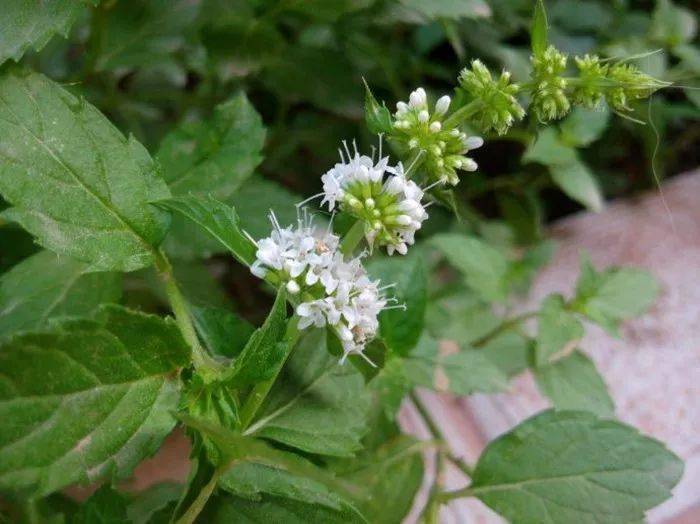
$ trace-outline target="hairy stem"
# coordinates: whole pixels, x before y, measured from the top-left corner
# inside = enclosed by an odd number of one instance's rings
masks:
[[[284,341],[287,345],[285,358],[278,366],[273,376],[267,380],[256,384],[248,396],[240,412],[241,428],[246,429],[254,419],[255,415],[269,393],[286,361],[299,338],[300,334],[298,327],[298,316],[293,316],[288,323]]]
[[[212,477],[199,493],[197,497],[179,520],[177,520],[176,524],[192,524],[200,513],[201,513],[216,487],[219,478],[224,471],[230,466],[227,463],[226,468],[219,468],[212,473]]]
[[[167,296],[177,324],[184,339],[191,346],[193,364],[205,380],[212,379],[217,376],[221,366],[205,351],[200,342],[194,327],[188,305],[178,286],[172,270],[172,266],[164,253],[159,251],[156,257],[156,265],[159,274],[164,284],[165,290]]]

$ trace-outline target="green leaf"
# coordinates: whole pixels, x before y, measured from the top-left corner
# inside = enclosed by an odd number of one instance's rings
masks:
[[[591,109],[580,107],[574,108],[571,112],[562,122],[560,127],[561,131],[561,138],[564,143],[576,147],[585,147],[598,140],[607,127],[609,122],[610,112],[606,106],[601,106],[601,108]]]
[[[66,321],[47,331],[17,336],[0,347],[0,418],[13,423],[0,425],[0,489],[22,490],[41,496],[76,482],[93,482],[107,475],[126,477],[140,460],[154,452],[176,423],[170,414],[178,405],[179,388],[176,371],[189,362],[189,351],[173,321],[112,306],[102,306],[95,320]]]
[[[593,321],[600,325],[612,334],[617,335],[619,324],[623,321],[641,314],[647,310],[654,302],[659,292],[659,283],[647,272],[639,269],[629,268],[610,268],[598,273],[586,258],[582,258],[582,264],[581,275],[577,284],[577,292],[573,307]]]
[[[235,209],[209,196],[201,197],[192,195],[157,201],[157,206],[176,212],[190,220],[202,228],[233,254],[241,263],[249,265],[255,260],[255,246],[252,241],[243,234],[239,224],[239,219]]]
[[[199,10],[199,3],[188,0],[121,0],[115,4],[110,5],[101,29],[99,51],[95,65],[96,70],[101,71],[151,67],[174,63],[173,55],[185,47],[188,30],[192,33]]]
[[[401,4],[418,12],[429,20],[445,18],[449,19],[490,17],[492,13],[488,3],[483,0],[432,0],[428,2],[421,0],[401,0]]]
[[[698,26],[696,15],[693,11],[685,7],[678,6],[669,0],[658,0],[653,15],[650,31],[650,37],[665,46],[672,47],[688,42],[692,41],[697,34]]]
[[[503,301],[507,296],[507,275],[509,267],[508,260],[496,249],[477,238],[459,234],[448,233],[437,235],[430,240],[445,255],[450,264],[462,272],[468,285],[488,301]]]
[[[591,360],[584,354],[578,350],[565,357],[553,363],[534,369],[534,374],[539,390],[550,399],[554,407],[561,410],[578,410],[589,411],[603,418],[612,418],[614,414],[614,403],[609,394],[605,383]]]
[[[584,334],[584,329],[581,323],[571,311],[567,309],[563,296],[556,294],[551,294],[543,301],[538,316],[538,329],[536,349],[536,365],[543,365],[551,361],[560,351],[565,350],[567,346],[581,339]]]
[[[283,340],[287,324],[286,318],[287,314],[286,294],[284,288],[280,288],[273,306],[263,325],[251,335],[241,354],[236,358],[231,368],[225,375],[225,381],[237,387],[253,384],[275,377],[287,356],[289,344]]]
[[[548,46],[548,27],[547,16],[543,0],[537,0],[535,7],[531,31],[531,46],[532,52],[535,57],[539,57],[544,53]]]
[[[371,396],[360,373],[353,366],[339,364],[337,357],[330,355],[326,348],[326,330],[313,330],[305,334],[291,355],[257,420],[248,429],[245,434],[255,434],[307,452],[336,456],[351,456],[362,447],[360,441],[367,430],[366,422]]]
[[[508,377],[514,376],[526,369],[531,361],[532,341],[524,336],[514,331],[510,330],[495,337],[478,349],[480,353],[503,373]]]
[[[446,345],[441,347],[438,341],[428,335],[424,335],[410,355],[403,360],[403,371],[410,384],[423,386],[441,392],[450,392],[460,395],[469,395],[475,392],[481,392],[492,393],[504,390],[508,384],[506,376],[487,359],[481,350],[459,350],[456,346]]]
[[[536,162],[547,166],[564,165],[570,164],[577,161],[577,157],[575,149],[563,143],[556,129],[552,127],[547,127],[540,132],[535,141],[529,145],[523,156],[523,162]]]
[[[504,219],[507,221],[508,225],[513,231],[518,244],[528,245],[532,244],[541,237],[541,233],[543,218],[542,208],[536,194],[530,191],[514,193],[503,191],[497,194],[498,204]]]
[[[39,243],[52,250],[89,263],[91,271],[110,270],[130,271],[153,264],[155,248],[167,230],[168,218],[166,214],[150,206],[148,202],[169,197],[169,191],[157,172],[156,165],[142,146],[132,138],[127,140],[93,107],[83,100],[75,97],[42,75],[13,69],[0,76],[0,193],[14,206],[1,214],[4,218],[17,222],[38,238]]]
[[[379,316],[381,336],[390,349],[405,356],[411,348],[415,346],[423,331],[427,298],[427,270],[421,254],[417,254],[406,257],[374,259],[367,268],[372,277],[380,280],[383,285],[396,285],[388,291],[388,295],[396,299],[396,304],[405,304],[406,308],[383,311]]]
[[[261,152],[265,137],[265,131],[260,116],[244,94],[240,93],[214,108],[213,116],[207,121],[185,122],[163,139],[156,157],[163,168],[164,178],[175,196],[194,194],[198,196],[210,195],[219,200],[227,200],[253,172],[262,160]]]
[[[182,495],[184,488],[183,484],[172,482],[163,482],[154,485],[134,495],[127,508],[127,521],[131,524],[155,524],[159,522],[170,522],[170,516],[174,510],[175,505]],[[158,519],[158,517],[167,514],[167,519],[163,521]]]
[[[429,302],[426,317],[426,325],[430,333],[436,338],[453,340],[463,344],[468,344],[484,336],[497,327],[500,322],[499,318],[494,314],[489,305],[461,286],[455,286],[448,296]]]
[[[372,93],[368,85],[365,80],[365,120],[368,130],[372,133],[376,134],[389,133],[393,127],[391,114],[383,102],[381,106]]]
[[[24,260],[0,277],[0,338],[4,338],[16,332],[31,330],[44,327],[45,322],[52,319],[69,316],[88,316],[101,304],[119,301],[121,293],[121,276],[116,273],[87,273],[87,265],[66,257],[60,257],[48,251],[42,251]]]
[[[3,4],[3,15],[0,19],[0,65],[9,59],[18,61],[27,50],[31,48],[37,51],[42,49],[55,33],[67,37],[70,28],[86,7],[86,2],[79,0],[59,0],[37,3],[30,0],[5,0]]]
[[[197,331],[208,348],[212,353],[230,358],[236,357],[243,350],[255,329],[251,324],[227,309],[212,307],[191,307]]]
[[[572,522],[620,523],[642,521],[645,511],[669,498],[683,471],[682,461],[657,441],[639,434],[636,429],[614,421],[600,420],[590,413],[573,411],[558,412],[551,410],[535,416],[489,444],[478,461],[469,492],[514,524],[540,522],[568,524]]]
[[[560,189],[571,198],[575,200],[594,212],[600,212],[604,206],[603,197],[600,187],[596,179],[585,164],[579,161],[576,161],[569,164],[563,165],[555,165],[550,167],[550,172],[553,180]]]
[[[81,505],[76,513],[71,520],[71,524],[121,524],[127,521],[127,501],[126,497],[115,490],[108,485],[104,485],[93,494]]]

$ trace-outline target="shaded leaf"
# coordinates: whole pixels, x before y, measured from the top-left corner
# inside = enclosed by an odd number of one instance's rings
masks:
[[[564,165],[556,165],[550,167],[550,172],[553,180],[562,191],[570,197],[595,212],[601,211],[603,207],[603,196],[598,182],[586,165],[579,161],[577,161]]]
[[[227,309],[210,307],[191,307],[197,331],[211,353],[231,358],[239,355],[256,329],[248,322]]]
[[[150,206],[148,202],[169,197],[169,192],[146,150],[132,138],[128,140],[111,125],[103,115],[85,101],[75,97],[42,75],[20,71],[14,68],[2,74],[0,81],[0,192],[14,206],[2,213],[5,218],[17,222],[38,238],[39,243],[52,250],[89,263],[91,271],[112,270],[130,271],[150,265],[154,259],[154,246],[160,242],[167,228],[168,218],[166,214]]]
[[[469,18],[479,18],[491,16],[491,10],[488,4],[483,0],[433,0],[429,2],[418,0],[401,0],[401,4],[420,13],[428,19],[433,19],[446,18],[450,19]]]
[[[176,423],[169,412],[177,407],[180,387],[173,373],[189,362],[189,351],[173,321],[105,305],[94,320],[67,321],[47,331],[17,336],[0,347],[0,418],[13,423],[0,426],[0,489],[20,489],[43,495],[77,482],[93,482],[109,473],[123,478],[142,459],[152,453]]]
[[[581,107],[575,107],[567,117],[562,122],[560,127],[561,131],[561,138],[564,143],[576,147],[584,147],[589,145],[598,139],[605,130],[609,122],[610,112],[606,106],[601,106],[600,108],[592,109]]]
[[[563,297],[557,293],[549,296],[543,301],[538,316],[538,329],[536,351],[536,365],[543,365],[550,361],[554,356],[568,345],[582,338],[584,334],[583,326],[574,313],[567,309]]]
[[[121,524],[127,521],[127,501],[126,497],[112,488],[108,485],[104,485],[94,493],[81,505],[76,513],[71,520],[71,524]]]

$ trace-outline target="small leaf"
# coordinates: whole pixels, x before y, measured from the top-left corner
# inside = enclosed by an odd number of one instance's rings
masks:
[[[547,127],[539,133],[535,141],[529,145],[523,156],[523,161],[528,162],[536,162],[547,166],[564,165],[570,164],[576,161],[577,157],[575,149],[563,143],[556,129],[552,127]]]
[[[5,338],[16,332],[31,330],[43,327],[46,321],[62,317],[90,315],[101,304],[119,301],[121,293],[121,276],[116,273],[88,273],[86,264],[46,251],[42,251],[22,261],[0,277],[0,338]]]
[[[612,418],[614,414],[614,404],[607,390],[605,383],[591,360],[581,352],[577,350],[566,357],[544,366],[535,368],[534,374],[539,390],[550,399],[554,407],[561,410],[578,410],[589,411],[602,418]]]
[[[176,212],[187,218],[202,228],[225,247],[243,264],[250,265],[255,259],[255,246],[252,241],[245,236],[239,226],[239,219],[235,209],[211,197],[199,197],[193,196],[176,197],[166,200],[155,202],[157,206]]]
[[[548,24],[546,12],[543,0],[537,0],[535,7],[531,31],[531,46],[532,52],[535,57],[539,57],[544,53],[548,46]]]
[[[530,339],[512,330],[508,330],[492,339],[487,343],[480,347],[478,351],[507,377],[512,377],[527,369],[531,358],[532,347],[533,343]]]
[[[197,331],[208,348],[212,353],[230,358],[236,357],[243,350],[255,329],[250,323],[225,308],[205,307],[191,307]]]
[[[312,330],[303,337],[291,355],[257,420],[247,429],[246,434],[255,434],[307,452],[336,456],[351,456],[362,447],[360,441],[367,430],[366,422],[372,394],[365,388],[361,374],[351,366],[339,364],[337,358],[329,354],[326,348],[326,330]]]
[[[481,295],[485,299],[491,301],[503,301],[507,295],[507,277],[509,266],[508,260],[496,249],[477,238],[459,234],[446,233],[437,235],[430,240],[436,247],[441,250],[451,264],[463,273],[467,284]]]
[[[238,387],[254,384],[275,377],[287,357],[289,345],[283,340],[287,324],[286,317],[287,309],[285,288],[280,288],[273,306],[262,327],[253,333],[239,356],[235,360],[231,369],[227,371],[224,380],[229,383]]]
[[[642,521],[645,511],[669,498],[683,471],[683,462],[659,442],[639,434],[636,429],[614,421],[600,420],[588,412],[550,410],[534,416],[489,444],[478,461],[469,491],[494,510],[513,523],[548,522],[566,524],[573,522],[621,523]]]
[[[86,3],[80,0],[56,0],[49,2],[34,3],[23,0],[6,0],[3,4],[3,15],[0,19],[0,65],[9,59],[18,61],[27,50],[31,48],[38,52],[46,45],[53,35],[59,34],[66,38],[70,28],[86,8]]]
[[[548,296],[543,302],[538,317],[538,331],[536,349],[536,365],[543,365],[549,362],[559,352],[565,349],[567,345],[577,341],[583,337],[584,329],[581,323],[571,311],[567,310],[563,297],[557,294]]]
[[[109,474],[121,477],[127,475],[140,460],[154,452],[176,423],[170,414],[178,405],[179,387],[175,372],[189,362],[190,352],[173,321],[112,306],[101,307],[96,320],[67,321],[47,331],[16,336],[0,348],[0,418],[13,423],[0,425],[0,489],[22,489],[42,496],[76,482],[93,482]]]
[[[149,205],[150,201],[168,198],[170,192],[157,171],[157,167],[143,147],[132,138],[127,139],[95,108],[83,100],[75,97],[44,76],[11,68],[0,77],[0,183],[0,192],[13,207],[1,213],[4,218],[17,222],[36,237],[39,243],[52,250],[89,263],[92,271],[116,270],[131,271],[153,264],[155,247],[167,231],[168,215]]]
[[[603,198],[600,187],[596,179],[585,164],[579,161],[576,161],[569,164],[550,166],[550,172],[553,180],[569,197],[579,202],[594,212],[600,212],[603,208]]]
[[[365,80],[365,121],[368,129],[371,133],[378,134],[388,133],[392,130],[393,126],[391,113],[382,102],[381,106],[372,93],[368,85]]]
[[[582,107],[576,107],[571,112],[562,122],[560,127],[561,131],[561,138],[564,143],[576,147],[585,147],[598,140],[608,125],[610,112],[605,105],[602,108],[590,109]]]
[[[396,299],[396,305],[405,304],[405,310],[401,309],[388,310],[381,313],[379,317],[380,323],[380,331],[382,338],[390,349],[404,356],[418,341],[423,330],[427,298],[427,271],[422,257],[418,254],[406,257],[374,259],[367,268],[372,277],[380,280],[382,285],[396,285],[388,291],[388,295]]]
[[[126,497],[115,490],[108,485],[104,485],[91,495],[85,502],[81,504],[78,510],[71,520],[71,524],[121,524],[127,521],[127,501]]]

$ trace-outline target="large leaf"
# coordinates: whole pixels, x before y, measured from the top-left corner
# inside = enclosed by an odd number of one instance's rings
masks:
[[[66,257],[60,257],[48,251],[42,251],[24,260],[0,277],[0,339],[8,336],[15,332],[43,327],[45,322],[51,319],[67,316],[83,316],[91,314],[100,304],[118,301],[121,294],[121,276],[116,273],[86,273],[87,265]]]
[[[411,348],[415,346],[423,330],[427,298],[427,272],[423,258],[419,255],[412,255],[407,258],[390,258],[376,259],[369,265],[368,270],[373,278],[379,279],[383,285],[395,285],[389,289],[388,295],[396,299],[396,304],[405,304],[405,309],[395,309],[382,312],[379,317],[381,336],[390,349],[400,354],[406,354]]]
[[[639,434],[636,429],[614,421],[600,420],[590,413],[574,411],[547,411],[525,421],[513,430],[490,443],[481,456],[476,467],[469,492],[513,523],[543,522],[568,524],[572,522],[611,523],[642,521],[645,511],[669,498],[683,471],[683,463],[659,442]]]
[[[614,416],[614,404],[607,390],[605,383],[591,360],[585,355],[579,351],[575,351],[566,357],[548,365],[534,369],[534,375],[541,392],[550,399],[555,408],[563,410],[569,409],[590,411],[598,416],[610,418]]]
[[[6,422],[0,426],[0,489],[20,489],[43,495],[76,482],[90,482],[109,474],[124,477],[143,458],[154,452],[175,423],[170,413],[178,405],[179,387],[174,373],[189,362],[189,352],[174,322],[112,306],[101,308],[96,320],[67,321],[47,331],[17,336],[0,347],[0,418]]]
[[[370,393],[365,387],[362,375],[349,364],[341,365],[335,356],[330,355],[326,348],[326,330],[312,330],[304,336],[290,358],[258,418],[245,433],[265,437],[308,452],[338,456],[350,456],[361,447],[360,440],[367,430],[366,419],[370,403]]]
[[[0,193],[14,206],[2,214],[5,218],[18,222],[49,249],[89,263],[91,270],[114,270],[129,271],[150,265],[154,259],[154,246],[160,242],[167,228],[167,214],[148,205],[150,201],[167,198],[170,193],[145,149],[133,139],[127,139],[91,105],[75,97],[42,75],[11,69],[0,77]]]
[[[209,196],[203,197],[190,196],[177,197],[157,202],[158,206],[176,212],[196,224],[223,246],[234,254],[240,262],[250,265],[255,259],[255,244],[244,235],[239,225],[239,219],[235,209]]]
[[[563,297],[557,294],[552,294],[545,299],[538,314],[538,329],[536,349],[536,365],[544,365],[559,352],[565,349],[567,345],[580,339],[584,334],[584,329],[581,323],[571,311],[567,309]]]
[[[500,301],[505,299],[507,295],[507,275],[509,267],[508,261],[498,250],[479,239],[465,235],[448,233],[434,236],[432,241],[443,253],[451,264],[462,272],[468,285],[480,294],[485,299],[491,301]]]
[[[0,18],[0,65],[10,58],[17,62],[29,48],[40,51],[55,33],[66,37],[70,28],[86,6],[87,2],[80,0],[55,0],[48,2],[36,2],[32,0],[5,0],[2,5],[3,14]]]

